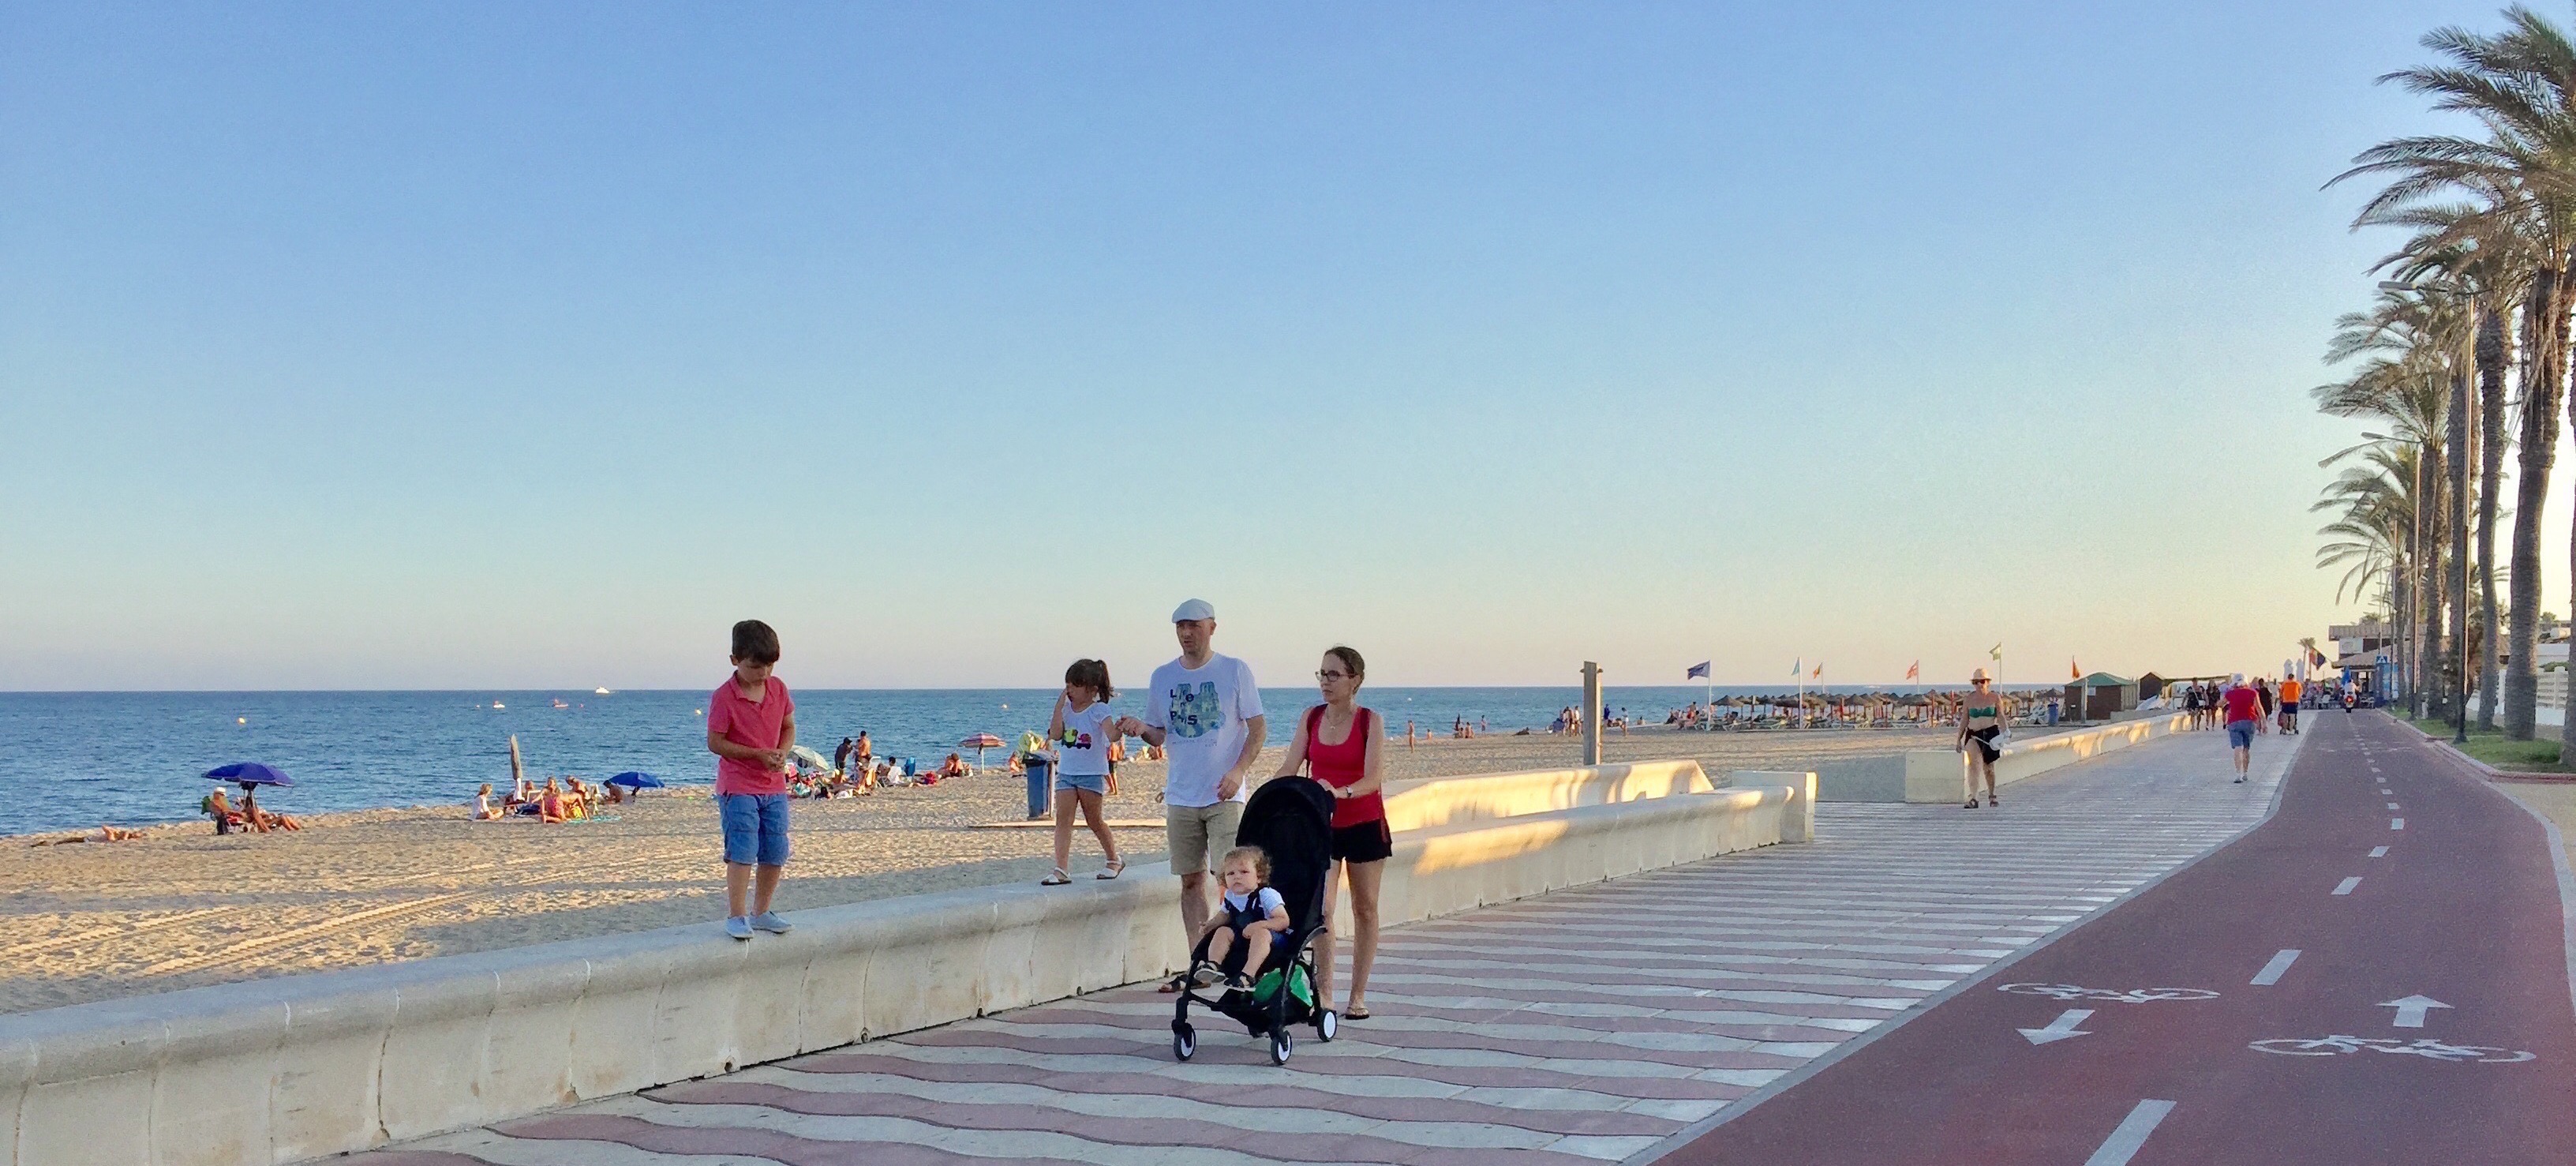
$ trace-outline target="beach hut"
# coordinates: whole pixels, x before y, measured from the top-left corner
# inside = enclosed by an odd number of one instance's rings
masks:
[[[2065,707],[2083,721],[2105,721],[2115,719],[2117,714],[2134,710],[2137,704],[2139,687],[2136,681],[2104,672],[2097,672],[2066,684],[2064,692]]]

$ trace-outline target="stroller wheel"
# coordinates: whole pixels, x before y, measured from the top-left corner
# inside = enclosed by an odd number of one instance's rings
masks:
[[[1194,1027],[1184,1022],[1175,1022],[1174,1027],[1173,1049],[1176,1060],[1189,1061],[1195,1053],[1196,1044]]]
[[[1270,1055],[1275,1065],[1285,1065],[1289,1060],[1293,1051],[1293,1037],[1283,1028],[1273,1034],[1270,1047]]]
[[[1319,1039],[1324,1042],[1330,1042],[1336,1038],[1338,1027],[1338,1016],[1336,1012],[1326,1009],[1318,1013],[1315,1019],[1315,1026]]]

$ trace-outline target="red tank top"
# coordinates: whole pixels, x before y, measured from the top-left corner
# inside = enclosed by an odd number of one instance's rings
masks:
[[[1364,779],[1368,734],[1374,730],[1375,715],[1372,709],[1358,709],[1346,740],[1332,746],[1319,741],[1324,705],[1311,707],[1306,717],[1307,757],[1313,777],[1337,789],[1353,785]],[[1361,797],[1336,800],[1331,825],[1336,829],[1363,824],[1385,818],[1383,795],[1374,792]]]

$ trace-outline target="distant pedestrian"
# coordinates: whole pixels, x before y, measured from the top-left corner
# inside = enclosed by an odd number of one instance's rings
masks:
[[[2231,675],[2230,685],[2222,695],[2224,719],[2234,757],[2237,774],[2234,780],[2238,783],[2247,782],[2250,769],[2250,751],[2254,735],[2268,732],[2259,691],[2245,683],[2243,673]]]
[[[1968,792],[1965,808],[1978,809],[1976,790],[1978,775],[1983,774],[1986,793],[1985,806],[1997,806],[1993,765],[2001,754],[1995,743],[2003,729],[2003,699],[1991,686],[1991,676],[1981,667],[1973,671],[1971,677],[1972,690],[1962,701],[1960,727],[1955,748],[1969,755]]]
[[[2284,735],[2295,735],[2298,731],[2297,719],[2306,687],[2295,677],[2288,677],[2281,682],[2279,697],[2279,722]]]
[[[794,703],[785,683],[771,674],[782,653],[777,633],[761,620],[744,620],[732,627],[732,676],[712,693],[707,708],[707,748],[719,757],[715,794],[721,823],[726,870],[728,915],[725,931],[737,940],[748,941],[756,929],[784,935],[793,926],[771,910],[772,898],[789,857],[789,820],[785,770],[795,739]]]
[[[1217,623],[1211,604],[1192,598],[1175,610],[1171,619],[1182,654],[1152,673],[1144,718],[1121,718],[1116,731],[1141,738],[1167,760],[1164,797],[1170,867],[1180,880],[1180,906],[1185,941],[1204,933],[1210,912],[1211,862],[1233,848],[1247,791],[1247,773],[1265,741],[1266,721],[1255,677],[1246,663],[1211,650]],[[1179,991],[1178,980],[1165,985],[1165,991]]]

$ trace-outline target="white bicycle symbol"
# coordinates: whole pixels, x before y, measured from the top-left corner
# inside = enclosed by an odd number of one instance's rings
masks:
[[[2266,1053],[2301,1056],[2330,1056],[2365,1051],[2413,1055],[2446,1062],[2519,1063],[2535,1059],[2534,1053],[2481,1046],[2454,1045],[2431,1039],[2420,1039],[2410,1042],[2386,1038],[2363,1038],[2346,1034],[2314,1039],[2278,1038],[2253,1042],[2249,1047]]]
[[[2015,983],[2001,986],[1998,990],[2003,992],[2051,997],[2063,1002],[2084,1001],[2139,1003],[2174,1000],[2206,1000],[2218,997],[2219,993],[2211,990],[2180,988],[2154,988],[2123,990],[2094,989],[2068,984]]]

